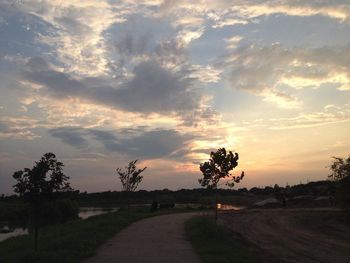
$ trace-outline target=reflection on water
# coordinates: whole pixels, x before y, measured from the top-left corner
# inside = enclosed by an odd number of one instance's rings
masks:
[[[175,208],[199,208],[203,205],[196,203],[175,203]]]
[[[90,217],[99,215],[112,212],[115,212],[119,210],[119,208],[108,208],[90,207],[83,207],[85,208],[81,208],[79,214],[79,218],[84,219],[86,219]]]
[[[111,212],[115,212],[119,210],[119,208],[110,208],[90,207],[83,207],[85,208],[81,208],[79,214],[79,218],[84,219],[86,219],[90,217],[99,215]],[[28,234],[28,230],[26,229],[20,228],[16,228],[12,229],[7,226],[2,227],[2,229],[0,225],[0,242],[5,240],[11,237]]]
[[[246,207],[242,206],[231,205],[218,203],[217,206],[218,209],[221,210],[240,210],[245,208]]]
[[[0,233],[0,242],[5,240],[11,237],[22,235],[28,234],[28,230],[26,229],[19,228],[11,229],[7,228],[9,227],[4,227],[3,230],[6,230],[10,232],[4,233]]]

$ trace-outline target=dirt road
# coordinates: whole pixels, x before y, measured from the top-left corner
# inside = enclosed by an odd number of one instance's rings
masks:
[[[342,211],[334,209],[261,209],[259,210],[244,210],[220,214],[220,218],[221,222],[228,226],[236,232],[240,233],[244,238],[261,248],[266,262],[294,262],[313,263],[317,262],[328,263],[346,263],[350,262],[350,224],[346,222]]]
[[[123,230],[101,247],[99,249],[96,256],[87,260],[86,263],[112,263],[116,262],[121,263],[168,263],[197,263],[201,262],[193,250],[191,244],[185,239],[184,224],[185,221],[194,215],[193,213],[187,213],[183,214],[172,214],[153,217],[142,220],[135,223]]]

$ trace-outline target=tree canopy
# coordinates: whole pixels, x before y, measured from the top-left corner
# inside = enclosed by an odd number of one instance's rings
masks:
[[[56,160],[56,155],[50,152],[43,155],[40,160],[36,162],[32,169],[28,168],[23,168],[25,169],[17,171],[13,174],[13,178],[18,182],[14,186],[14,191],[31,204],[31,220],[34,226],[34,246],[36,252],[38,248],[38,237],[39,225],[43,216],[45,213],[45,203],[52,200],[57,196],[54,194],[62,191],[72,190],[68,182],[69,177],[63,173],[63,163]]]
[[[335,182],[335,197],[336,199],[339,203],[348,207],[350,206],[350,155],[346,158],[333,157],[334,161],[329,167],[331,172],[328,177],[333,181]]]
[[[347,158],[331,157],[335,160],[334,161],[330,166],[330,170],[331,172],[329,176],[328,177],[333,180],[335,181],[339,181],[345,179],[346,177],[350,177],[350,154]]]
[[[227,179],[231,180],[225,184],[230,187],[233,187],[235,183],[239,183],[244,177],[244,172],[242,172],[240,176],[232,176],[230,172],[232,170],[238,165],[238,161],[239,157],[238,153],[234,153],[231,151],[227,152],[225,148],[220,148],[215,152],[210,152],[210,159],[206,162],[200,164],[200,170],[203,174],[203,178],[199,179],[199,183],[204,187],[211,188],[217,188],[218,182],[219,184],[220,179]]]
[[[137,169],[136,164],[138,160],[134,160],[134,161],[129,162],[128,166],[124,167],[124,169],[120,168],[117,168],[116,170],[120,178],[122,184],[123,190],[128,192],[136,190],[139,184],[142,180],[143,176],[139,175],[148,167],[145,167],[141,169]]]
[[[63,173],[63,166],[64,166],[62,162],[57,161],[55,154],[50,152],[43,155],[40,160],[36,162],[32,169],[28,168],[23,168],[25,169],[17,171],[13,174],[13,178],[18,182],[14,186],[14,191],[22,196],[27,200],[31,202],[38,202],[45,198],[48,200],[54,197],[54,193],[69,190],[71,190],[68,180],[70,178]]]

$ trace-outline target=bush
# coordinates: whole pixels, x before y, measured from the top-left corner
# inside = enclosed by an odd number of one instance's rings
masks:
[[[63,199],[62,200],[58,200],[54,202],[46,202],[40,212],[40,218],[43,224],[62,223],[73,219],[77,219],[78,217],[79,211],[79,207],[73,202],[69,200]]]
[[[30,210],[28,206],[22,203],[0,203],[0,221],[6,222],[6,225],[10,225],[10,227],[26,227],[29,218]]]
[[[159,208],[174,208],[175,206],[175,200],[173,196],[171,195],[159,195],[157,198],[157,200],[159,204]]]
[[[348,176],[343,179],[337,182],[338,183],[335,194],[336,198],[336,199],[341,205],[349,207],[350,205],[350,177]]]

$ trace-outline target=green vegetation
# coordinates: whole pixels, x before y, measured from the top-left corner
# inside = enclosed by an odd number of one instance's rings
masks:
[[[139,208],[133,207],[128,215],[126,211],[111,213],[89,218],[85,220],[77,220],[61,224],[42,227],[40,233],[38,248],[38,252],[34,252],[33,242],[34,234],[30,233],[29,235],[12,238],[0,243],[0,262],[12,263],[14,262],[27,263],[40,263],[81,262],[82,259],[92,256],[98,247],[122,229],[137,220],[155,215],[159,215],[160,213],[149,213],[149,207]],[[163,210],[161,213],[177,212],[181,210]]]
[[[39,228],[44,224],[46,217],[52,218],[56,214],[55,210],[59,211],[62,216],[59,220],[66,220],[66,218],[74,217],[78,215],[78,208],[74,209],[69,202],[61,202],[57,207],[52,207],[52,204],[57,198],[61,192],[74,190],[70,186],[68,180],[70,178],[63,173],[63,163],[58,161],[55,154],[50,152],[43,155],[40,160],[36,162],[32,169],[27,168],[14,172],[13,177],[17,182],[13,187],[15,192],[19,194],[29,205],[30,209],[30,214],[31,228],[33,228],[35,233],[34,244],[35,242],[35,250],[37,250]]]
[[[207,162],[201,163],[199,168],[204,177],[198,180],[200,184],[208,189],[216,189],[220,180],[223,179],[230,179],[226,183],[226,185],[232,188],[235,184],[240,182],[244,176],[244,172],[242,172],[240,176],[232,176],[231,171],[238,165],[238,161],[239,157],[238,153],[234,153],[234,155],[232,151],[227,152],[225,148],[220,148],[215,152],[210,152],[210,158]],[[217,221],[218,215],[218,200],[216,195],[215,202],[215,221]]]
[[[187,237],[198,254],[205,263],[219,262],[222,263],[230,262],[243,263],[247,263],[260,262],[256,249],[253,248],[252,245],[242,239],[238,234],[234,233],[226,227],[220,225],[216,225],[212,219],[204,216],[198,216],[192,218],[186,222],[185,227]]]
[[[328,176],[335,184],[335,195],[337,202],[344,206],[350,206],[350,155],[346,158],[333,157],[334,161],[330,167],[330,171],[331,171],[330,175]]]
[[[139,175],[148,167],[145,167],[141,169],[137,169],[136,164],[138,160],[134,160],[134,161],[129,162],[128,167],[127,165],[124,169],[120,168],[117,168],[116,170],[119,176],[120,180],[121,181],[123,190],[126,194],[126,202],[128,210],[130,209],[129,193],[135,191],[141,182],[143,178],[143,176]]]

